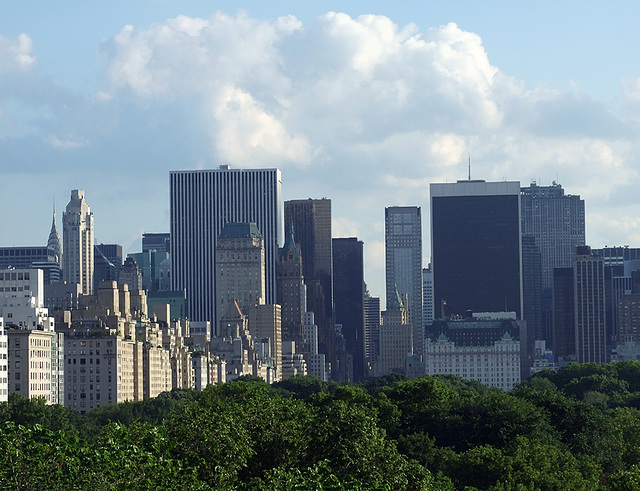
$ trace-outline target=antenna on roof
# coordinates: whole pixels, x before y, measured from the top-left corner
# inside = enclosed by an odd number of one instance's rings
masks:
[[[468,180],[471,181],[471,164],[470,155],[469,153],[468,162]]]

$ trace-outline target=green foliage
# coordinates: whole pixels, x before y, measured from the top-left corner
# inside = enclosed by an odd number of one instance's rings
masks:
[[[198,391],[171,391],[151,400],[105,406],[84,414],[14,395],[0,406],[0,489],[213,489],[424,490],[485,489],[489,490],[640,489],[640,460],[640,363],[629,362],[606,365],[570,366],[556,373],[541,372],[509,393],[450,376],[409,379],[395,375],[358,385],[322,382],[312,377],[297,377],[269,386],[260,379],[250,377]]]

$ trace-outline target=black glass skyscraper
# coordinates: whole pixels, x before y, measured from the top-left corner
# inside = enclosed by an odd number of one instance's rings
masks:
[[[351,238],[336,238],[332,239],[333,249],[333,289],[335,322],[342,325],[342,333],[345,339],[346,351],[353,356],[353,373],[354,381],[361,381],[364,377],[364,357],[365,353],[364,336],[364,255],[363,242],[351,236]]]
[[[520,200],[520,182],[488,182],[475,180],[430,185],[431,199],[431,218],[432,264],[434,279],[434,312],[436,319],[453,315],[465,315],[467,311],[478,312],[514,311],[520,319],[522,314],[522,286]]]

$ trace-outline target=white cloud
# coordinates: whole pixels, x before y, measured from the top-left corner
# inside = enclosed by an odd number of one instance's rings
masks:
[[[53,135],[47,138],[47,142],[54,148],[62,150],[68,150],[86,147],[89,143],[86,139],[82,138],[65,138],[63,139]]]
[[[33,68],[36,64],[36,57],[32,54],[33,48],[33,43],[30,37],[23,33],[18,36],[17,41],[0,36],[0,73],[6,73],[14,71],[27,71]]]
[[[357,236],[365,242],[367,267],[374,294],[381,294],[384,255],[382,219],[385,205],[422,205],[426,262],[429,240],[428,183],[467,178],[470,154],[472,178],[547,183],[557,179],[568,193],[583,195],[589,213],[598,208],[600,214],[588,222],[614,236],[633,235],[640,210],[623,206],[623,200],[633,200],[640,180],[640,141],[637,124],[640,120],[640,76],[622,80],[619,115],[576,87],[527,86],[526,82],[508,76],[492,63],[480,37],[452,23],[441,26],[399,26],[387,17],[376,15],[351,16],[333,11],[305,25],[292,15],[265,22],[242,12],[235,15],[216,13],[206,18],[181,16],[148,26],[125,26],[102,46],[106,64],[104,85],[91,102],[52,91],[49,102],[43,85],[24,83],[37,61],[28,36],[0,41],[0,71],[10,69],[11,77],[0,78],[1,135],[37,134],[52,148],[77,148],[86,144],[97,166],[123,161],[134,180],[180,168],[214,167],[223,160],[237,167],[277,166],[283,168],[283,184],[287,197],[331,197],[336,234]],[[33,100],[41,104],[35,117],[23,109]],[[615,206],[616,221],[607,225],[605,212]],[[67,152],[69,158],[82,152]]]
[[[254,99],[251,95],[239,89],[228,87],[221,95],[215,108],[214,115],[216,121],[217,133],[214,138],[217,154],[221,156],[224,161],[234,162],[237,166],[260,166],[284,164],[289,162],[300,165],[305,165],[309,163],[313,153],[306,139],[289,133],[283,124],[272,115],[267,113]]]

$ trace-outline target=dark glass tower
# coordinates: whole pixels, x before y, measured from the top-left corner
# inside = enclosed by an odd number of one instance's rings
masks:
[[[363,242],[355,238],[333,238],[333,286],[335,322],[342,325],[342,333],[345,339],[346,351],[352,356],[354,381],[361,381],[365,376],[364,313],[364,261]]]
[[[416,206],[405,206],[401,207],[389,207],[385,209],[385,257],[387,310],[398,292],[402,297],[407,296],[408,302],[405,306],[409,312],[409,320],[413,327],[413,354],[421,359],[424,348],[424,330],[422,317],[423,313],[422,268],[422,245],[421,208]]]
[[[307,311],[314,312],[316,323],[318,327],[318,351],[328,356],[329,361],[333,361],[334,352],[333,347],[334,330],[333,309],[332,278],[332,243],[331,220],[331,201],[327,199],[288,200],[284,204],[285,228],[289,231],[292,224],[294,228],[296,241],[300,245],[302,258],[304,280],[307,287]]]
[[[518,318],[522,318],[522,284],[520,206],[520,183],[514,182],[457,181],[457,183],[431,184],[431,215],[432,264],[434,279],[434,293],[435,317],[465,315],[467,311],[486,312],[515,311]]]

